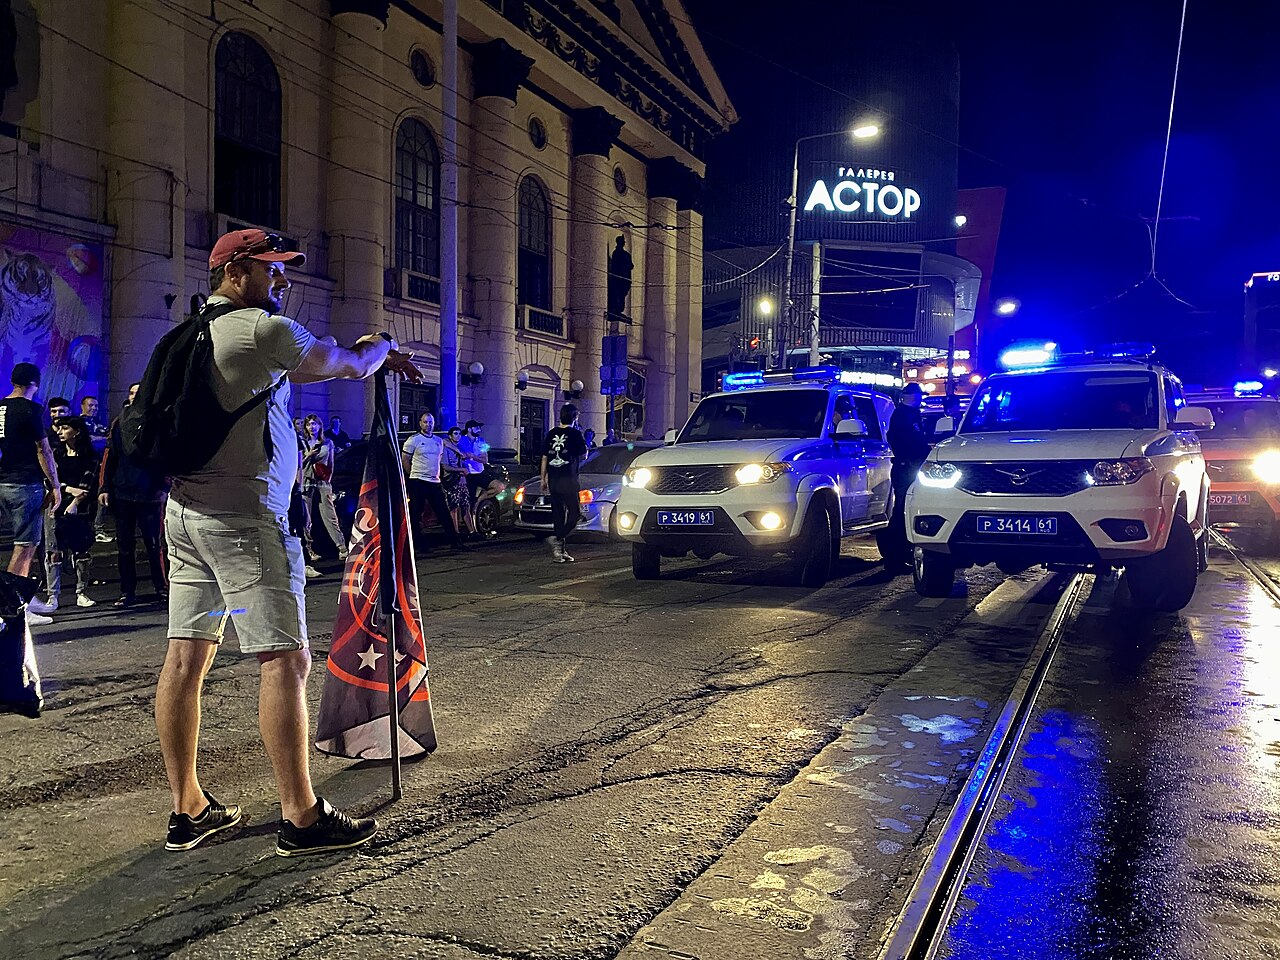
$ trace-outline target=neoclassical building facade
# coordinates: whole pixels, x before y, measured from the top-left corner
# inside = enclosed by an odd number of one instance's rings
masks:
[[[564,398],[578,395],[586,426],[606,428],[600,376],[606,335],[627,334],[627,393],[615,398],[617,422],[631,435],[655,436],[683,419],[700,388],[703,148],[736,117],[679,0],[460,0],[456,111],[458,183],[458,369],[442,369],[440,345],[443,131],[443,2],[427,0],[13,0],[16,52],[0,118],[0,364],[31,355],[49,369],[45,393],[102,393],[114,410],[143,370],[157,338],[183,315],[191,293],[207,289],[207,251],[220,232],[240,226],[264,227],[307,254],[307,265],[294,273],[286,311],[316,333],[344,341],[385,329],[424,359],[428,382],[401,388],[398,400],[402,427],[438,404],[446,377],[459,380],[457,419],[484,420],[490,444],[530,452]],[[298,411],[342,415],[350,433],[368,421],[370,386],[336,383],[295,388]],[[630,258],[630,286],[620,321],[609,321],[610,287],[618,291],[620,260],[608,266],[619,239]]]

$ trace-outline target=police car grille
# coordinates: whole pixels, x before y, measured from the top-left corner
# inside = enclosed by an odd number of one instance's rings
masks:
[[[1086,474],[1094,461],[1033,461],[1029,462],[960,463],[961,476],[957,488],[973,494],[988,495],[1063,496],[1088,488]]]
[[[1207,466],[1207,473],[1211,482],[1233,483],[1250,482],[1256,481],[1256,477],[1252,469],[1252,463],[1247,460],[1209,462]]]
[[[649,486],[650,491],[656,494],[685,494],[696,495],[721,493],[734,485],[733,466],[692,466],[688,467],[664,467],[656,470],[657,476]]]

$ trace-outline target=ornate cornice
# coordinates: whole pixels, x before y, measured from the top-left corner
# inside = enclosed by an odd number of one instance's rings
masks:
[[[344,13],[355,13],[364,14],[375,18],[385,27],[387,23],[390,0],[330,0],[330,14],[331,18]]]
[[[724,131],[723,119],[696,102],[574,0],[513,0],[502,4],[505,15],[534,40],[695,156],[702,156],[706,140]]]
[[[527,81],[534,61],[516,49],[504,39],[495,39],[472,48],[474,93],[476,97],[499,97],[515,102],[518,88]]]
[[[608,157],[612,146],[621,130],[624,121],[608,113],[603,107],[591,107],[573,111],[571,146],[573,156],[594,155]]]

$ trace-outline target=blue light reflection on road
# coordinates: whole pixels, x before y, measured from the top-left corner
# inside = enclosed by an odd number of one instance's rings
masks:
[[[985,870],[976,867],[966,885],[948,936],[946,956],[962,960],[1026,960],[1066,960],[1081,957],[1080,942],[1095,908],[1093,885],[1101,845],[1096,815],[1102,804],[1101,741],[1086,719],[1055,711],[1043,714],[1034,728],[1029,727],[1023,749],[1028,789],[1004,794],[986,838],[990,851]]]

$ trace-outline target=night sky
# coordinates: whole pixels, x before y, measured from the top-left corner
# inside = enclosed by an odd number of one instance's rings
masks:
[[[1280,145],[1280,72],[1274,69],[1280,42],[1278,18],[1201,0],[1189,4],[1157,256],[1157,271],[1179,301],[1146,276],[1151,261],[1147,221],[1155,215],[1181,9],[1181,0],[1082,0],[1069,6],[1014,3],[952,4],[912,2],[857,7],[835,2],[741,0],[727,19],[723,0],[684,0],[742,121],[715,143],[708,156],[707,244],[745,241],[731,227],[757,200],[738,189],[736,162],[747,156],[778,166],[779,200],[785,199],[792,141],[776,117],[782,103],[799,115],[822,114],[808,129],[826,130],[865,114],[870,100],[890,102],[889,121],[917,122],[895,91],[932,63],[941,47],[954,48],[960,70],[959,186],[1003,186],[1009,189],[993,282],[992,296],[1017,296],[1024,306],[1007,335],[1046,336],[1073,348],[1113,339],[1148,338],[1187,381],[1222,379],[1235,372],[1245,281],[1253,271],[1280,269],[1280,189],[1274,184]]]

